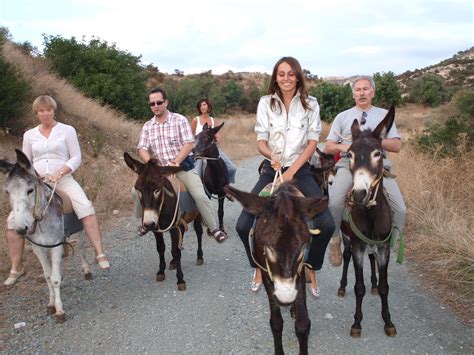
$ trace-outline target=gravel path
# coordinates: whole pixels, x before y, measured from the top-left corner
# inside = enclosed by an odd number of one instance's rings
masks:
[[[102,272],[93,264],[94,280],[84,281],[79,272],[79,260],[76,254],[66,258],[62,293],[67,320],[63,325],[55,324],[54,317],[46,316],[47,290],[39,270],[31,270],[12,288],[1,287],[0,352],[79,353],[195,353],[200,354],[233,353],[273,353],[273,342],[269,322],[269,308],[265,290],[253,295],[249,288],[252,270],[248,264],[242,244],[235,231],[235,223],[241,208],[239,204],[226,201],[225,226],[231,237],[222,245],[205,235],[203,245],[205,263],[201,266],[195,266],[196,244],[193,230],[186,234],[182,261],[187,291],[177,292],[175,271],[167,271],[165,281],[159,284],[155,281],[158,259],[152,234],[142,237],[134,237],[136,222],[131,218],[117,220],[117,228],[104,236],[112,268],[110,272]],[[309,348],[311,354],[358,353],[424,353],[474,353],[473,330],[457,321],[447,309],[420,288],[416,279],[408,273],[406,267],[391,261],[389,273],[390,294],[389,301],[392,319],[398,330],[397,338],[387,338],[384,333],[378,297],[367,294],[363,306],[362,338],[353,340],[349,335],[356,303],[352,289],[354,282],[352,270],[350,274],[348,293],[343,300],[336,295],[341,269],[332,267],[327,261],[318,275],[321,289],[321,299],[308,299],[309,314],[312,321]],[[238,188],[248,191],[256,182],[258,159],[251,159],[244,162],[238,172]],[[284,347],[287,353],[298,353],[298,345],[288,310],[284,309]],[[25,326],[14,330],[14,323],[25,322]],[[170,261],[168,237],[167,257]],[[366,274],[366,286],[370,282]]]

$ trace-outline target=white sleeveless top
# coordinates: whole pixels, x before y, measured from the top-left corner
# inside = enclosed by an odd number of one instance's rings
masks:
[[[201,124],[199,116],[195,117],[195,118],[197,122],[195,133],[195,135],[198,135],[203,129],[203,125]],[[210,117],[211,123],[211,128],[214,128],[214,119],[211,115]]]

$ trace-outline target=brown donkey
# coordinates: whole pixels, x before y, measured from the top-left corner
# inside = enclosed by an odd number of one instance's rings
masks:
[[[397,332],[395,327],[391,320],[388,304],[388,296],[389,288],[387,279],[390,254],[390,240],[392,228],[391,210],[383,192],[383,160],[382,139],[390,129],[394,120],[395,111],[392,105],[386,116],[373,131],[369,130],[361,131],[357,119],[353,122],[351,129],[353,142],[349,149],[350,167],[353,178],[353,185],[350,192],[349,201],[350,206],[342,222],[341,227],[345,240],[343,276],[341,280],[341,288],[347,284],[347,267],[352,255],[355,272],[355,283],[354,290],[356,297],[356,308],[351,333],[351,337],[360,337],[361,333],[362,307],[362,301],[365,294],[365,289],[363,271],[363,262],[366,252],[372,253],[375,257],[379,272],[378,291],[381,299],[382,309],[382,316],[385,323],[385,333],[389,336],[395,336]]]
[[[305,221],[307,217],[311,219],[327,207],[327,198],[309,197],[297,197],[298,191],[291,183],[283,183],[274,194],[269,197],[262,197],[241,191],[229,186],[224,189],[232,195],[243,205],[244,209],[257,216],[253,234],[250,241],[252,253],[255,262],[263,271],[262,276],[269,302],[271,314],[270,323],[274,340],[274,349],[276,354],[283,354],[282,336],[283,322],[280,306],[291,306],[291,313],[295,321],[295,331],[300,345],[300,354],[308,354],[308,338],[310,330],[311,322],[308,316],[306,301],[304,262],[305,253],[310,243],[312,238]]]
[[[184,280],[181,265],[181,249],[182,239],[186,228],[186,224],[194,220],[194,228],[196,232],[198,244],[197,259],[197,265],[203,264],[202,239],[202,227],[200,214],[196,211],[181,215],[179,208],[179,187],[177,192],[168,177],[180,171],[182,167],[164,166],[159,166],[156,161],[151,160],[145,164],[133,158],[125,151],[124,156],[126,164],[139,175],[134,186],[138,193],[142,209],[142,227],[147,231],[152,231],[155,236],[157,249],[160,261],[159,268],[156,278],[159,282],[165,280],[165,273],[166,265],[164,253],[165,253],[165,246],[163,234],[169,230],[171,237],[171,248],[172,260],[170,263],[170,269],[177,269],[177,278],[178,290],[182,291],[186,289],[186,284]]]

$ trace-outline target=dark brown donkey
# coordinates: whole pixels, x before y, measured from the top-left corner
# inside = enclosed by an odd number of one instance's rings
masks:
[[[201,217],[197,211],[181,215],[178,204],[178,194],[168,176],[175,174],[181,170],[181,167],[163,166],[159,166],[156,161],[152,160],[145,164],[134,159],[129,154],[125,152],[124,157],[126,164],[139,175],[134,186],[138,193],[142,209],[142,225],[145,230],[154,232],[160,263],[156,278],[157,282],[165,280],[165,271],[166,265],[164,253],[165,253],[165,245],[163,237],[163,233],[169,231],[171,236],[171,248],[172,260],[170,264],[170,269],[176,268],[177,272],[177,278],[178,290],[185,290],[186,286],[181,267],[181,246],[183,237],[187,224],[193,220],[198,242],[197,259],[197,265],[203,264],[202,239],[202,232]]]
[[[217,196],[218,202],[218,212],[219,230],[224,231],[223,221],[224,215],[224,201],[226,194],[223,187],[229,184],[227,168],[223,160],[220,156],[216,143],[215,134],[223,127],[224,122],[218,126],[213,128],[209,127],[207,123],[203,126],[203,130],[196,137],[196,141],[193,149],[194,159],[197,160],[201,159],[207,161],[201,177],[205,188],[205,191],[209,198]]]
[[[329,196],[329,187],[333,182],[336,171],[335,165],[336,161],[333,155],[324,153],[318,147],[316,150],[321,165],[317,167],[310,164],[310,171],[313,178],[320,188],[324,196]]]
[[[389,288],[387,279],[390,254],[390,240],[392,228],[391,210],[383,192],[383,153],[381,143],[393,124],[395,112],[392,106],[385,117],[374,131],[368,130],[361,131],[357,119],[353,122],[351,129],[353,142],[349,149],[350,167],[353,178],[353,185],[350,192],[349,201],[350,207],[342,222],[341,227],[344,237],[349,239],[344,251],[344,264],[343,279],[341,279],[341,287],[347,283],[347,267],[352,255],[355,272],[355,283],[354,290],[356,297],[356,309],[354,317],[354,323],[351,328],[351,337],[361,337],[362,303],[365,292],[363,269],[363,262],[366,252],[373,253],[376,259],[379,273],[378,290],[381,299],[382,309],[382,316],[385,323],[384,327],[386,335],[395,336],[397,332],[395,327],[391,320],[388,304],[388,296]]]
[[[282,336],[283,320],[280,307],[291,305],[291,313],[295,321],[295,331],[299,342],[300,354],[308,354],[308,339],[311,323],[307,313],[304,265],[305,252],[309,246],[311,238],[305,219],[312,218],[327,207],[327,198],[310,197],[312,198],[297,197],[297,190],[289,183],[283,183],[271,197],[263,197],[240,191],[229,186],[224,189],[239,201],[247,211],[257,216],[253,236],[250,241],[253,259],[263,271],[263,281],[269,301],[271,314],[270,323],[274,340],[274,349],[276,354],[283,354]]]

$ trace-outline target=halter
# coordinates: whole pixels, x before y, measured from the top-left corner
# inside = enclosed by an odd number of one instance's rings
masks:
[[[375,200],[377,196],[380,185],[380,181],[381,182],[383,177],[383,173],[375,179],[372,183],[369,188],[369,197],[371,196],[373,197],[369,198],[365,205],[355,203],[353,199],[352,193],[351,195],[350,193],[349,201],[349,205],[351,206],[356,205],[360,206],[364,206],[368,208],[375,206],[377,204]]]
[[[46,245],[35,242],[28,235],[33,235],[36,231],[36,227],[41,225],[39,223],[41,222],[46,214],[52,200],[54,196],[58,181],[55,182],[51,191],[51,194],[45,207],[41,213],[39,213],[40,206],[41,202],[40,189],[40,180],[37,178],[35,186],[35,205],[33,209],[33,213],[34,221],[32,227],[28,233],[25,237],[28,241],[35,245],[46,248],[53,248],[63,244],[67,243],[65,235],[63,241],[60,242],[53,245]]]
[[[157,229],[154,230],[154,232],[164,233],[177,226],[176,222],[177,218],[176,219],[179,209],[179,201],[180,199],[179,186],[173,186],[172,180],[168,179],[170,182],[175,191],[176,196],[177,200],[176,202],[174,214],[170,224],[167,228],[163,229],[162,230],[159,226],[159,218],[158,218],[157,225]],[[162,213],[161,212],[164,202],[165,197],[163,193],[168,192],[163,184],[163,188],[160,195],[161,195],[161,200],[160,205],[158,211],[158,216]]]

